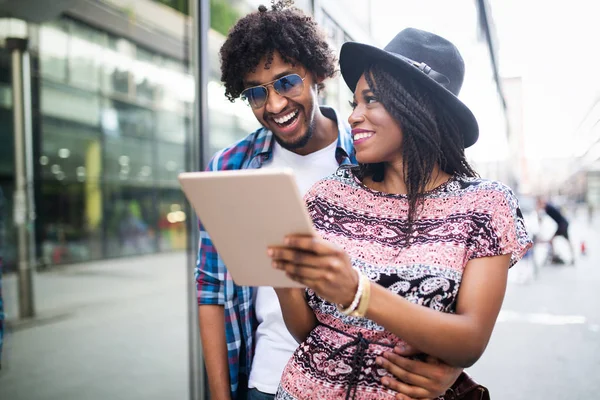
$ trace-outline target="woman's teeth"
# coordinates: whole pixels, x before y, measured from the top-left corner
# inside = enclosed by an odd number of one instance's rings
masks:
[[[374,133],[368,132],[363,132],[361,133],[355,134],[353,138],[355,141],[358,140],[370,137],[374,135]]]

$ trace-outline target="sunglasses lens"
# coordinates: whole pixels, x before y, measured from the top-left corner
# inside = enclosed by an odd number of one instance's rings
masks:
[[[303,89],[303,80],[299,75],[295,74],[291,74],[283,77],[275,81],[273,84],[274,89],[281,95],[291,97],[297,96],[301,94]]]
[[[267,96],[267,92],[266,88],[258,86],[260,87],[254,87],[246,89],[242,94],[242,97],[249,103],[251,107],[255,108],[259,108],[263,106],[266,100]]]

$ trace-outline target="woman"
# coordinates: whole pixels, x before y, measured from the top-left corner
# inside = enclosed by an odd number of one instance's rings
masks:
[[[481,356],[491,335],[505,292],[508,269],[521,258],[530,245],[515,196],[510,189],[500,183],[477,178],[465,157],[464,148],[476,143],[479,128],[473,114],[457,98],[464,76],[463,60],[455,46],[437,35],[414,29],[406,29],[398,34],[384,50],[358,43],[347,43],[342,46],[340,61],[342,75],[354,94],[353,113],[349,116],[359,167],[343,169],[314,185],[305,198],[318,235],[311,237],[292,236],[285,238],[284,245],[267,249],[274,266],[308,289],[277,289],[287,328],[301,344],[286,367],[277,395],[278,399],[393,399],[395,393],[385,387],[387,373],[380,367],[382,354],[406,343],[451,365],[469,368]]]

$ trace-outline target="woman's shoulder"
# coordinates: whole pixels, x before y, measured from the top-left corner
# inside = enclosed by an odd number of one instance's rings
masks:
[[[351,190],[356,189],[357,185],[352,168],[351,166],[342,165],[335,172],[317,181],[306,194],[305,198],[319,196],[326,196],[333,192],[338,193]]]
[[[333,183],[337,183],[337,185],[341,186],[356,187],[356,181],[353,170],[352,166],[341,165],[334,173],[327,176],[316,182],[313,188],[316,186],[325,186],[329,185]]]
[[[517,198],[513,190],[507,185],[501,181],[486,179],[478,177],[458,177],[447,187],[447,191],[470,197],[477,203],[485,203],[489,205],[498,205],[498,203],[507,203],[512,206],[518,206]]]

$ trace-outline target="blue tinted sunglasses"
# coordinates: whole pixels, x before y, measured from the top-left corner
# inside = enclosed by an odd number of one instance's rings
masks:
[[[303,82],[306,77],[301,77],[297,74],[290,74],[264,84],[247,88],[241,93],[241,98],[249,104],[252,108],[257,109],[263,107],[267,100],[268,96],[268,86],[272,86],[275,91],[281,96],[288,97],[288,98],[300,96],[303,91]]]

